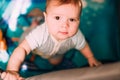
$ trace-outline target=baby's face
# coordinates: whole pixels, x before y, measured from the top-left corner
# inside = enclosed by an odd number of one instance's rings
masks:
[[[77,6],[75,6],[71,4],[66,4],[58,6],[52,5],[52,2],[50,7],[49,5],[48,9],[47,7],[47,12],[45,14],[45,21],[47,25],[49,32],[52,36],[58,40],[62,40],[66,39],[75,35],[78,30],[79,22],[80,12],[80,8]]]

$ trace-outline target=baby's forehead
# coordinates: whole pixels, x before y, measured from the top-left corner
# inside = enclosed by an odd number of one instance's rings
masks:
[[[67,5],[61,5],[63,6],[55,7],[54,6],[50,8],[50,6],[48,10],[47,9],[47,14],[51,16],[60,16],[62,18],[66,17],[69,18],[77,18],[78,19],[80,15],[80,9],[73,7],[75,6]]]

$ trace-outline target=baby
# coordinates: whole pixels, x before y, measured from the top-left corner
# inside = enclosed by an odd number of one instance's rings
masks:
[[[80,51],[85,57],[88,61],[90,66],[98,66],[102,64],[97,60],[95,58],[92,52],[89,47],[89,46],[80,30],[79,29],[80,18],[82,6],[81,0],[47,0],[46,7],[46,11],[44,12],[45,22],[42,24],[38,26],[28,34],[24,40],[19,45],[14,51],[9,60],[6,72],[3,72],[1,76],[3,79],[4,80],[18,80],[23,79],[18,73],[20,66],[24,60],[26,56],[27,55],[33,50],[37,51],[35,52],[37,53],[33,53],[40,56],[45,59],[48,59],[49,63],[53,65],[58,65],[62,60],[64,53],[73,48],[74,48]]]

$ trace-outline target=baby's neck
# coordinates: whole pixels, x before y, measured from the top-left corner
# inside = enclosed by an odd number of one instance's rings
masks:
[[[52,40],[55,42],[59,43],[65,41],[67,39],[61,40],[63,39],[56,39],[52,34],[51,36]]]

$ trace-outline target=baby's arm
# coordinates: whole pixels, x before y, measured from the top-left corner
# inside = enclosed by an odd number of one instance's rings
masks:
[[[80,50],[82,54],[86,57],[88,61],[90,66],[93,67],[93,66],[97,66],[102,65],[100,64],[102,63],[95,59],[95,58],[88,44],[86,44],[84,48]]]
[[[26,55],[30,53],[31,49],[30,49],[29,45],[25,39],[13,52],[13,54],[11,56],[7,66],[6,72],[3,72],[1,76],[1,77],[5,79],[2,80],[6,79],[4,80],[15,80],[12,78],[17,78],[15,79],[19,78],[19,74],[17,73],[19,70],[21,64],[24,60]]]

